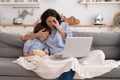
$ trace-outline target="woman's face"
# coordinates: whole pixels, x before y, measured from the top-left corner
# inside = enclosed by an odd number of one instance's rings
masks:
[[[47,18],[46,21],[47,24],[51,29],[55,27],[53,24],[54,21],[55,23],[56,18],[51,16]]]

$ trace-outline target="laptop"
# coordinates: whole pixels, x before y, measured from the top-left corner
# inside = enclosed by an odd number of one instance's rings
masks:
[[[93,37],[68,37],[66,40],[66,41],[65,45],[64,50],[59,53],[57,53],[59,54],[55,56],[63,58],[73,57],[80,58],[88,56],[89,53],[91,48]]]

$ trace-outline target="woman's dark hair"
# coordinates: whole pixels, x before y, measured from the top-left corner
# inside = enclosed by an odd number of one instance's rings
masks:
[[[42,14],[40,20],[41,18],[41,22],[43,25],[47,25],[46,20],[47,18],[51,16],[56,18],[58,21],[60,25],[61,23],[61,18],[57,11],[56,11],[53,9],[48,9]]]
[[[51,30],[48,26],[44,26],[40,23],[39,23],[35,26],[34,31],[34,33],[36,33],[43,29],[46,29],[42,32],[44,32],[48,31],[50,35],[51,31]]]

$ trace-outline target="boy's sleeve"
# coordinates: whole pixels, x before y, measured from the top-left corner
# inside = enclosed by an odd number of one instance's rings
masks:
[[[33,41],[32,40],[28,40],[24,43],[23,52],[29,52],[30,47],[33,45]]]
[[[43,45],[45,46],[44,50],[48,50],[48,54],[50,52],[47,45],[45,44]]]

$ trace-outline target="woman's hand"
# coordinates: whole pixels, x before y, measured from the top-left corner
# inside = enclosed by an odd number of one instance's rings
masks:
[[[66,38],[67,36],[66,32],[61,28],[59,22],[55,19],[57,18],[55,18],[52,23],[56,28],[59,32],[63,38]]]
[[[45,29],[40,30],[37,34],[36,32],[36,37],[41,37],[41,39],[44,35],[48,34],[47,30],[45,33],[44,31]]]
[[[55,19],[57,18],[55,18],[52,23],[56,28],[59,27],[60,27],[60,25],[58,21]]]
[[[47,34],[50,34],[48,32],[44,32],[44,29],[40,30],[38,33],[32,34],[27,34],[22,37],[22,40],[25,41],[29,39],[37,38],[38,37],[42,37]]]

